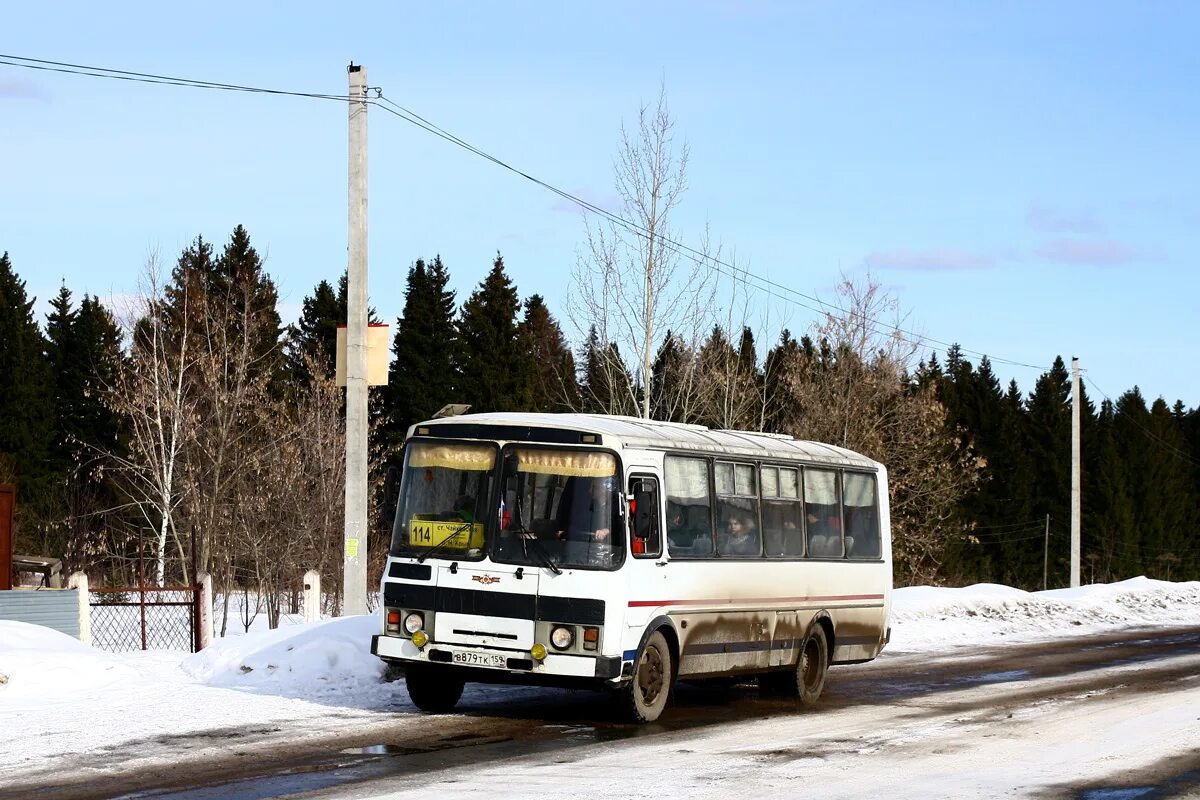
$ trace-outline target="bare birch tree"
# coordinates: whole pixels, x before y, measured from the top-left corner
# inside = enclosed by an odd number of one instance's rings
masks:
[[[154,532],[154,579],[157,585],[164,585],[168,537],[176,535],[176,511],[183,498],[180,476],[182,457],[194,423],[195,407],[187,389],[196,362],[187,347],[187,335],[177,342],[167,335],[166,305],[157,257],[151,256],[146,266],[141,294],[135,298],[123,321],[131,343],[127,368],[118,373],[115,385],[106,388],[112,409],[125,420],[128,442],[127,455],[109,453],[122,486],[147,528]],[[191,298],[184,296],[185,308]]]
[[[654,107],[642,105],[634,131],[622,127],[620,147],[614,169],[620,217],[631,224],[587,222],[586,246],[575,267],[568,303],[580,340],[594,330],[599,352],[606,355],[595,365],[606,370],[604,384],[613,388],[604,411],[615,413],[635,407],[645,419],[652,415],[653,358],[669,330],[684,339],[694,351],[710,323],[714,289],[713,264],[708,256],[679,251],[679,239],[669,222],[686,188],[688,147],[675,142],[674,127],[663,86]],[[630,353],[635,368],[612,362],[611,353]],[[710,253],[707,238],[696,252]]]

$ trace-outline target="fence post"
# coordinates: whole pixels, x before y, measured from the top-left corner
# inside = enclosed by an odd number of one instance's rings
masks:
[[[214,634],[212,613],[213,607],[213,599],[212,578],[209,573],[202,572],[197,575],[199,587],[197,602],[198,633],[197,642],[198,649],[203,649],[212,643]]]
[[[308,570],[304,576],[304,620],[306,624],[318,621],[321,615],[321,603],[320,574],[314,570]]]
[[[92,645],[92,640],[90,622],[90,595],[88,578],[84,572],[74,572],[69,577],[68,588],[77,590],[79,626],[79,640],[86,645]]]

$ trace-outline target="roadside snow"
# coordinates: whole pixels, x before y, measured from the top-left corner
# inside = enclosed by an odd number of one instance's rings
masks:
[[[1200,624],[1200,582],[1173,583],[1140,577],[1120,582],[1031,593],[1005,586],[984,583],[963,588],[908,587],[893,592],[892,611],[893,637],[886,652],[932,651],[971,645],[983,645],[1081,635],[1120,628]]]

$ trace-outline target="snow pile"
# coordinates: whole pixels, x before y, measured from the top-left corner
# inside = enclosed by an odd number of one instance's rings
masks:
[[[6,709],[21,704],[38,704],[72,695],[86,695],[99,692],[113,685],[136,679],[136,672],[117,658],[93,649],[74,638],[46,627],[17,621],[0,620],[0,701]]]
[[[889,651],[932,650],[964,645],[996,643],[999,638],[1027,640],[1052,636],[1075,635],[1128,627],[1200,624],[1200,582],[1172,583],[1140,577],[1116,583],[1030,593],[1005,586],[982,584],[961,588],[911,587],[894,590],[892,601],[893,636]]]
[[[242,689],[291,697],[318,697],[352,692],[380,682],[384,672],[384,663],[370,653],[370,636],[379,632],[381,625],[377,614],[325,620],[308,625],[296,625],[219,640],[204,650],[185,658],[181,665],[184,672],[199,682],[212,686]]]

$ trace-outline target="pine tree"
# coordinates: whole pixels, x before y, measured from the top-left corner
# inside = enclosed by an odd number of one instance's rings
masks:
[[[529,411],[564,412],[577,408],[579,403],[579,392],[575,374],[575,361],[560,327],[548,310],[541,295],[534,294],[526,301],[524,318],[521,325],[525,341],[530,345],[534,368],[534,376]]]
[[[520,307],[517,291],[505,271],[502,257],[498,253],[492,269],[479,287],[464,304],[457,324],[461,378],[460,395],[476,412],[525,410],[531,403],[535,371],[531,348],[517,322],[517,314]]]

